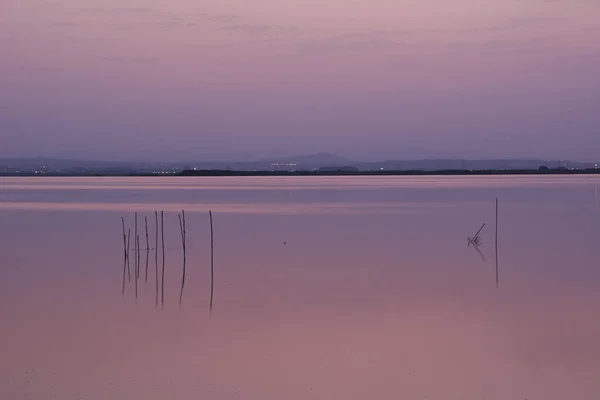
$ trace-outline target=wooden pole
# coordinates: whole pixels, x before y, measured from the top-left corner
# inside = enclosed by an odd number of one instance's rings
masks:
[[[138,255],[137,248],[137,243],[138,231],[137,226],[138,228],[137,219],[137,212],[135,212],[134,215],[134,255],[135,261],[134,265],[135,271],[135,277],[137,282],[138,277],[138,273],[137,264],[138,266],[137,257],[137,253]]]
[[[123,271],[122,288],[122,296],[124,296],[125,285],[126,277],[127,263],[127,259],[125,256],[124,260]]]
[[[125,228],[124,217],[122,217],[122,226],[123,234],[124,254],[124,263],[123,270],[122,291],[122,295],[124,295],[125,286],[125,282],[127,269],[127,243],[126,239]]]
[[[129,252],[130,246],[130,237],[131,229],[128,229],[127,238],[127,252],[128,254],[126,258],[127,262],[127,268],[129,280],[130,283],[131,281],[130,262]]]
[[[149,261],[149,254],[150,250],[147,246],[146,250],[145,261],[146,273],[146,277],[145,282],[147,285],[148,278],[147,280],[148,275]]]
[[[210,295],[210,311],[211,313],[213,308],[214,286],[214,244],[213,223],[212,212],[213,211],[209,210],[210,225],[211,237],[211,272]]]
[[[499,286],[499,277],[498,256],[498,199],[496,196],[496,201],[495,205],[496,205],[495,231],[495,251],[496,271],[496,283],[497,289]]]
[[[161,224],[162,256],[162,277],[161,298],[161,305],[164,309],[164,292],[165,270],[165,255],[164,234],[164,211],[161,211]]]
[[[186,273],[186,232],[185,217],[185,213],[182,209],[182,214],[178,215],[179,219],[181,234],[182,241],[183,259],[183,266],[182,279],[180,293],[179,306],[181,307],[183,293],[184,289]]]
[[[139,235],[137,235],[135,239],[136,245],[136,255],[135,259],[136,263],[135,267],[136,277],[138,277],[139,277]],[[136,278],[135,281],[135,296],[137,302],[138,292],[138,279]]]
[[[156,289],[155,294],[155,304],[157,308],[158,306],[158,291],[159,287],[158,260],[158,233],[159,235],[158,226],[158,211],[155,210],[155,285]]]
[[[146,244],[146,264],[145,279],[145,283],[147,283],[148,279],[148,269],[149,243],[148,224],[147,216],[145,216],[145,224]]]
[[[124,254],[125,260],[128,256],[126,239],[125,226],[124,217],[122,217],[122,230],[123,240],[124,250]]]

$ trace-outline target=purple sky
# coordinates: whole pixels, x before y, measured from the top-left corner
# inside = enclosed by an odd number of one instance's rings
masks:
[[[2,0],[0,4],[0,156],[42,156],[132,160],[237,159],[327,151],[359,159],[461,157],[470,158],[505,157],[595,160],[600,158],[600,7],[598,0],[367,0],[307,0],[290,2],[278,0]]]

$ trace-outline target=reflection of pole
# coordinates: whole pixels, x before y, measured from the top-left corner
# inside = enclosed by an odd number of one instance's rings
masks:
[[[498,198],[496,198],[496,219],[495,240],[495,248],[496,268],[496,286],[499,287],[499,280],[498,259]]]

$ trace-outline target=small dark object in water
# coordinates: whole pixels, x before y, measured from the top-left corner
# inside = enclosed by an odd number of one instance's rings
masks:
[[[284,245],[288,244],[286,243],[288,242],[284,241]]]
[[[486,224],[484,223],[481,227],[476,233],[473,237],[474,238],[468,237],[468,245],[472,244],[475,246],[479,246],[481,242],[481,238],[479,235],[485,226]]]

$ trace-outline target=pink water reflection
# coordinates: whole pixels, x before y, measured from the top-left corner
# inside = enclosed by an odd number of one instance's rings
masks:
[[[0,398],[172,399],[333,399],[397,398],[406,399],[596,399],[600,394],[600,323],[596,305],[600,299],[595,237],[598,215],[591,185],[578,192],[559,182],[551,186],[549,199],[532,206],[524,192],[498,191],[482,184],[478,189],[490,197],[511,198],[501,204],[501,289],[494,288],[492,230],[485,231],[482,251],[489,261],[484,262],[465,245],[472,228],[493,218],[493,203],[474,201],[469,191],[458,202],[453,196],[462,189],[449,189],[436,202],[424,201],[417,213],[369,213],[350,208],[334,213],[305,211],[301,213],[265,212],[271,205],[258,205],[255,212],[235,213],[225,209],[215,214],[216,258],[216,294],[213,315],[208,312],[209,276],[209,233],[204,209],[190,210],[188,217],[188,276],[182,309],[177,307],[181,260],[175,211],[166,214],[167,254],[166,307],[162,310],[154,309],[154,260],[151,252],[149,284],[141,283],[137,303],[130,284],[121,298],[122,249],[119,235],[121,214],[131,223],[131,208],[58,210],[44,208],[23,210],[0,208],[2,279],[0,286],[0,353]],[[180,201],[179,192],[163,189],[174,206]],[[290,200],[279,207],[305,207]],[[226,200],[243,204],[233,191]],[[127,204],[117,196],[117,205]]]

